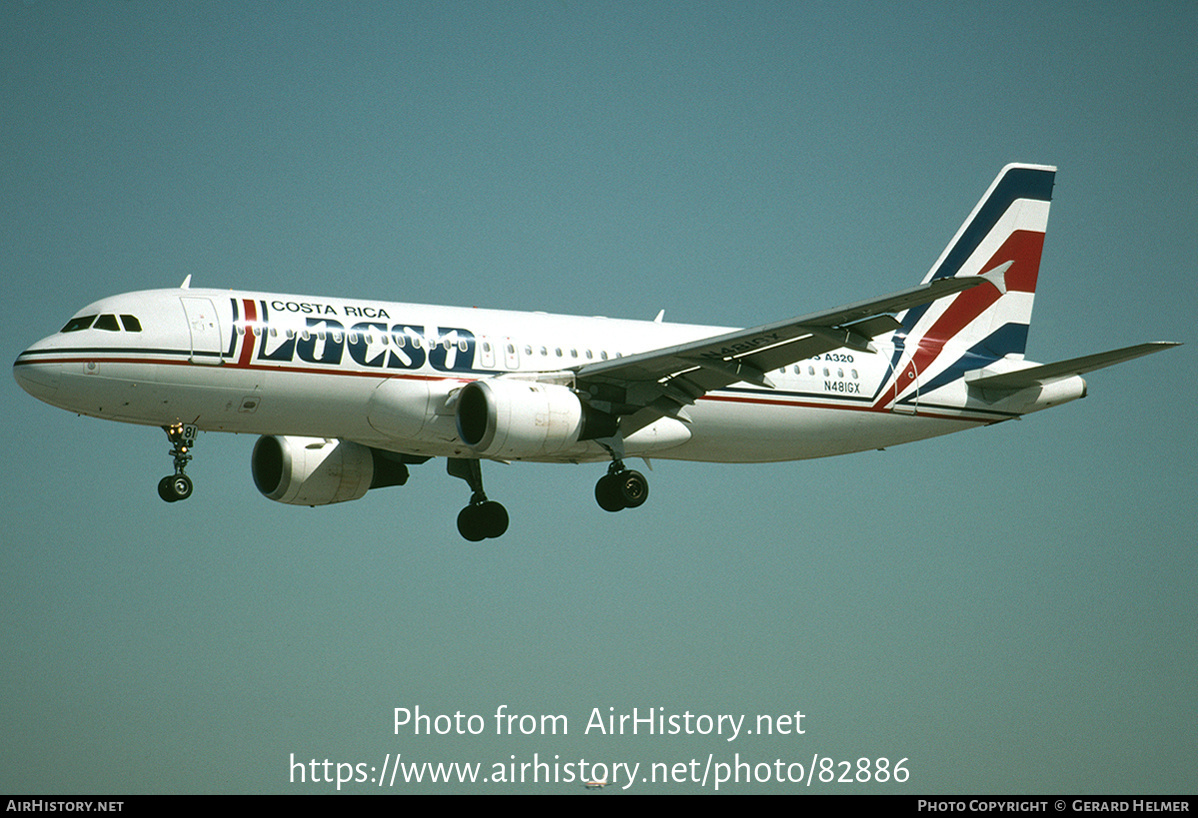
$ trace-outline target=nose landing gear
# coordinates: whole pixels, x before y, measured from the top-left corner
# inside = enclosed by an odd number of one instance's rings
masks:
[[[159,496],[168,503],[184,500],[190,497],[193,491],[192,481],[185,473],[185,466],[192,458],[190,451],[194,445],[198,431],[197,426],[190,424],[177,423],[163,427],[172,445],[171,453],[174,463],[174,474],[162,478],[158,485]]]

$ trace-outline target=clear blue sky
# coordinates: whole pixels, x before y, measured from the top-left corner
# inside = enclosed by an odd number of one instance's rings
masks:
[[[388,751],[412,761],[627,761],[652,762],[908,758],[909,783],[815,791],[1193,793],[1198,742],[1196,451],[1193,393],[1198,112],[1195,3],[965,4],[503,2],[499,3],[84,3],[0,1],[0,183],[3,231],[3,346],[10,360],[89,301],[116,292],[176,285],[188,274],[196,285],[631,317],[748,326],[915,285],[1002,165],[1021,160],[1059,165],[1028,355],[1048,361],[1149,340],[1187,341],[1187,346],[1092,375],[1088,399],[995,428],[845,458],[763,466],[655,463],[649,504],[616,516],[598,510],[591,490],[603,467],[489,466],[486,486],[514,518],[504,539],[469,546],[453,528],[468,491],[436,461],[415,469],[408,485],[333,508],[288,508],[259,497],[248,472],[252,438],[203,434],[190,470],[198,488],[187,504],[162,504],[154,487],[171,466],[161,431],[74,417],[31,399],[10,380],[0,396],[4,418],[0,569],[0,790],[57,793],[330,791],[289,783],[289,757],[379,765]],[[702,714],[805,714],[803,736],[584,736],[591,708]],[[393,736],[392,708],[489,716],[503,703],[511,712],[567,715],[569,736]],[[583,791],[574,785],[428,786],[427,791]],[[802,790],[790,785],[739,785],[732,792]],[[633,791],[695,791],[695,786],[637,784]]]

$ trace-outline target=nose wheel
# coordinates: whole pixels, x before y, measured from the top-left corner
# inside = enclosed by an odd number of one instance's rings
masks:
[[[184,474],[163,477],[158,484],[158,493],[165,502],[174,502],[189,498],[193,491],[193,484],[189,477]]]
[[[615,459],[609,467],[608,473],[597,482],[595,489],[596,500],[600,507],[609,512],[615,512],[628,508],[636,508],[643,504],[648,496],[648,483],[644,475],[637,471],[626,468],[621,460]]]
[[[159,496],[168,503],[188,499],[193,491],[193,483],[185,473],[186,464],[193,458],[190,452],[194,445],[198,431],[196,425],[176,423],[169,426],[163,427],[172,445],[170,453],[173,459],[174,473],[161,479],[158,485]]]

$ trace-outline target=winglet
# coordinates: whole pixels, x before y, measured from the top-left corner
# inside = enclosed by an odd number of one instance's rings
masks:
[[[985,279],[995,286],[1003,296],[1007,293],[1006,274],[1015,261],[1011,260],[987,272],[978,274],[980,277]]]
[[[180,289],[189,289],[192,275],[188,274],[180,285]]]

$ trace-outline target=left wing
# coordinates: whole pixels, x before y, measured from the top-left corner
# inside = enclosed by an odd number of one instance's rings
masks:
[[[576,367],[576,388],[595,408],[623,418],[619,429],[626,436],[663,415],[690,422],[683,408],[704,394],[743,381],[773,388],[765,372],[838,348],[871,349],[870,339],[901,327],[893,313],[940,299],[988,282],[1004,290],[1003,275],[1013,262],[1008,262],[985,274],[942,278],[888,296],[687,343]]]

